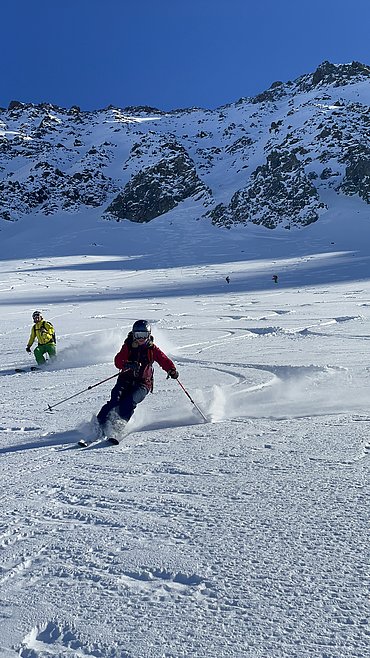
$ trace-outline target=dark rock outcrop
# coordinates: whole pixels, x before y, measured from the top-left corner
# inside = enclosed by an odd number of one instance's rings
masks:
[[[211,192],[197,175],[195,166],[183,147],[174,143],[167,145],[168,155],[153,166],[144,169],[131,178],[123,190],[113,201],[106,210],[106,214],[118,219],[128,219],[135,222],[147,222],[171,210],[181,202],[190,197],[210,196]]]
[[[370,203],[370,148],[363,145],[358,145],[350,149],[346,155],[346,159],[349,163],[345,171],[345,175],[342,183],[338,189],[348,195],[353,195],[358,194],[366,203]]]
[[[260,166],[252,173],[250,182],[243,189],[236,192],[227,206],[220,204],[207,214],[215,225],[223,225],[229,227],[233,224],[250,222],[254,224],[261,224],[267,228],[274,229],[281,223],[286,229],[295,226],[305,226],[317,220],[324,205],[320,202],[318,192],[305,174],[302,164],[293,152],[273,151],[267,158],[266,164]]]

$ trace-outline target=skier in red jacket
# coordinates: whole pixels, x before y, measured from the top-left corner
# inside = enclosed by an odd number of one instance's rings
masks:
[[[153,363],[157,362],[170,378],[178,379],[178,373],[174,364],[154,343],[149,322],[145,320],[137,320],[134,324],[119,352],[115,355],[114,362],[116,367],[121,370],[116,383],[111,392],[110,400],[105,403],[97,415],[97,435],[105,436],[117,442],[125,426],[133,414],[137,404],[143,401],[147,394],[153,390]]]

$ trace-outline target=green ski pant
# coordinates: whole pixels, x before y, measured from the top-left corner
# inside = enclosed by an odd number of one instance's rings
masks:
[[[35,348],[34,353],[36,360],[38,365],[42,365],[46,363],[46,359],[43,357],[46,352],[49,356],[49,358],[54,358],[56,355],[56,347],[55,343],[48,343],[46,344],[40,344]]]

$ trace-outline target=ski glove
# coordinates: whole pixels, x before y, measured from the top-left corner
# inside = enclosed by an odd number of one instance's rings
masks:
[[[29,353],[31,353],[31,349],[28,345],[26,348],[26,351]]]
[[[167,374],[168,374],[168,377],[175,379],[176,379],[180,376],[179,375],[178,371],[174,368],[170,370],[169,370]]]
[[[139,371],[140,367],[140,363],[136,362],[126,362],[123,369],[123,372],[127,372],[130,371],[135,376],[133,377],[138,376]]]

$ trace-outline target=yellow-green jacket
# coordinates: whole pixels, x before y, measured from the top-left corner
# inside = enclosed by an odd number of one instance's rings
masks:
[[[54,328],[52,324],[44,320],[41,320],[33,325],[27,345],[27,347],[31,347],[37,338],[38,344],[42,345],[55,342],[54,333]]]

